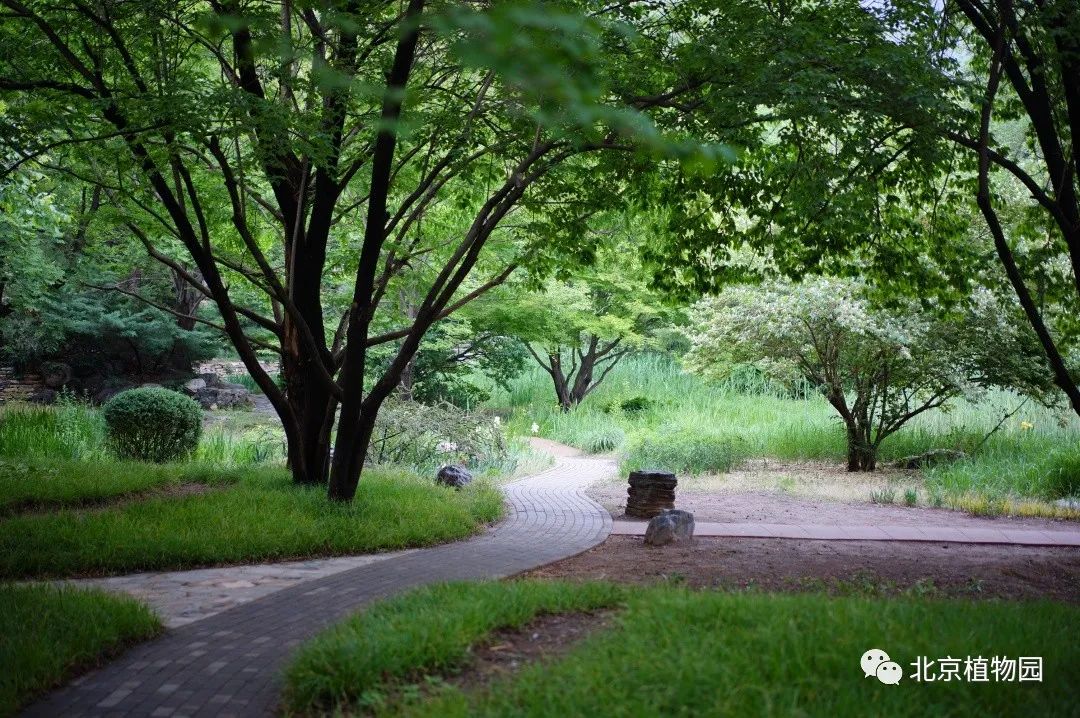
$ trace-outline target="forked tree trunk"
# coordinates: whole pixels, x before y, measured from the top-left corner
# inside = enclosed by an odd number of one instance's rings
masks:
[[[876,468],[877,447],[868,439],[868,431],[864,430],[861,426],[849,424],[847,428],[847,470],[851,472],[872,471]]]

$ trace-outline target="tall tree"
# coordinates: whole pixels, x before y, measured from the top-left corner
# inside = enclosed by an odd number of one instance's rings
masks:
[[[378,409],[395,388],[432,324],[505,280],[522,264],[542,268],[579,257],[582,220],[598,207],[613,208],[643,176],[677,163],[707,175],[724,152],[717,143],[754,141],[750,128],[770,122],[765,106],[786,117],[827,116],[820,87],[846,84],[850,57],[875,48],[859,72],[887,72],[893,64],[919,60],[888,37],[888,27],[853,0],[817,6],[685,0],[658,7],[646,2],[612,6],[590,0],[562,5],[498,2],[479,10],[457,5],[355,0],[322,4],[220,0],[190,6],[166,2],[0,0],[0,87],[5,103],[0,139],[19,161],[70,173],[102,187],[135,228],[155,223],[170,243],[149,242],[147,249],[215,303],[222,329],[283,421],[293,477],[302,483],[328,480],[331,497],[348,500],[355,491]],[[388,327],[378,308],[422,259],[433,269],[410,321]],[[280,389],[257,361],[260,349],[280,353],[286,388]],[[367,359],[371,346],[396,346],[394,358],[376,373]],[[337,429],[331,467],[329,439]]]

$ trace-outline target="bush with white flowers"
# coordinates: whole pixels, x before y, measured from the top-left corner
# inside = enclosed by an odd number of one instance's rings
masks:
[[[987,297],[977,297],[961,311],[950,315],[925,310],[915,302],[887,309],[875,306],[867,299],[865,288],[857,282],[837,279],[809,279],[801,283],[775,282],[759,285],[730,287],[718,296],[700,301],[693,312],[692,347],[686,358],[689,369],[720,378],[740,366],[752,365],[770,378],[788,381],[803,379],[816,386],[843,419],[847,434],[849,471],[873,470],[881,442],[916,416],[947,403],[952,398],[982,386],[1030,386],[1027,380],[1040,374],[1036,350],[1025,334],[1003,318],[997,304]]]

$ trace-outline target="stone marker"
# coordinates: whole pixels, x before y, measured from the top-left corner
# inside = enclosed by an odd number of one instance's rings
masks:
[[[670,509],[650,519],[644,539],[645,545],[660,546],[675,542],[688,541],[692,540],[695,526],[694,516],[685,510]]]
[[[452,465],[447,465],[440,468],[436,477],[436,483],[460,489],[472,482],[473,478],[472,474],[464,467]]]
[[[643,518],[652,518],[665,510],[674,508],[675,490],[677,479],[673,473],[655,470],[642,470],[629,473],[629,480],[628,497],[625,512],[627,516]]]

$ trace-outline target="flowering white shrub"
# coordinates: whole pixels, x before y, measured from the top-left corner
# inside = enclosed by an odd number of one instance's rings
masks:
[[[472,468],[480,468],[498,464],[506,459],[507,450],[500,425],[492,420],[491,415],[481,412],[469,412],[447,403],[428,405],[412,401],[389,400],[379,412],[368,457],[369,463],[409,465],[425,472],[447,463],[461,463]]]
[[[993,301],[977,296],[963,315],[949,317],[923,309],[914,302],[888,310],[873,306],[865,297],[864,287],[852,280],[809,279],[799,284],[775,282],[757,286],[735,286],[696,304],[691,336],[692,347],[686,358],[689,369],[720,378],[737,366],[751,364],[767,376],[787,381],[802,378],[818,388],[842,418],[848,434],[848,470],[873,470],[881,442],[914,417],[982,385],[1028,386],[1026,380],[1040,371],[1023,339]]]

